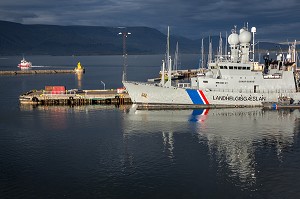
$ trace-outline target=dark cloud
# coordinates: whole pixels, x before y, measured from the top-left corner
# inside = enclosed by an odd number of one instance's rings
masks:
[[[49,1],[41,0],[1,0],[0,5],[0,20],[4,20],[30,24],[80,25],[105,26],[147,26],[159,29],[161,31],[166,31],[168,24],[171,28],[172,34],[180,35],[191,38],[200,38],[209,35],[215,35],[225,31],[229,32],[236,24],[240,29],[246,21],[251,26],[257,26],[257,38],[263,40],[278,40],[285,41],[288,39],[299,39],[300,31],[299,22],[300,0],[267,0],[263,1],[259,0],[238,0],[212,0],[208,1],[204,0],[145,0],[72,0],[53,0]]]

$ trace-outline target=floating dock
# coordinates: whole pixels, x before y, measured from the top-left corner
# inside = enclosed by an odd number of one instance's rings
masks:
[[[55,74],[72,73],[76,73],[76,71],[74,70],[20,70],[16,71],[0,71],[0,75],[17,75],[34,74]]]
[[[283,109],[300,109],[300,105],[299,103],[295,104],[296,103],[286,104],[275,102],[267,102],[269,103],[264,103],[263,106],[264,109],[270,109],[274,110]]]
[[[83,90],[71,89],[73,90],[57,91],[37,90],[33,90],[23,94],[19,96],[20,103],[23,104],[56,105],[82,105],[103,104],[117,104],[115,105],[131,104],[131,99],[127,93],[118,93],[118,90]]]

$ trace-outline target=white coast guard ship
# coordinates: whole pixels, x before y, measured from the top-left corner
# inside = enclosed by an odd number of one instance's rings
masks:
[[[176,85],[172,85],[171,78],[171,59],[168,52],[167,53],[168,79],[165,83],[164,77],[159,84],[153,84],[137,82],[122,81],[129,94],[133,103],[140,104],[169,104],[174,105],[178,104],[193,105],[222,105],[245,106],[260,106],[265,102],[277,102],[279,98],[286,97],[296,102],[300,101],[299,84],[299,78],[296,72],[296,47],[296,43],[290,47],[289,53],[284,60],[282,54],[277,56],[277,60],[273,61],[265,55],[265,65],[254,61],[254,36],[257,28],[253,27],[249,33],[248,28],[242,28],[237,34],[236,27],[228,37],[228,42],[230,46],[230,54],[223,56],[217,56],[215,60],[208,63],[208,68],[205,73],[192,78],[190,83],[179,83]],[[169,29],[168,31],[168,47],[169,45]],[[163,62],[163,71],[165,63]],[[252,54],[252,59],[249,58]]]

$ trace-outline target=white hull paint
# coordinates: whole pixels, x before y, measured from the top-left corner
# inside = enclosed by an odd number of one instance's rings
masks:
[[[169,87],[164,87],[153,84],[150,84],[138,82],[123,82],[123,83],[129,94],[133,103],[140,104],[168,104],[205,105],[221,105],[244,106],[262,106],[262,102],[277,102],[279,96],[284,96],[291,97],[296,101],[300,101],[300,93],[296,92],[284,93],[272,93],[268,92],[264,93],[242,92],[210,91],[191,89],[187,88]]]

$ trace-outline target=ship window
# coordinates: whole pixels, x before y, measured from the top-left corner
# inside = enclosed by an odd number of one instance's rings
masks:
[[[227,66],[224,66],[224,69],[227,69]]]
[[[208,81],[203,81],[203,83],[208,83]]]
[[[233,69],[233,66],[229,66],[229,69]]]
[[[236,65],[235,67],[234,65],[234,69],[237,69]]]
[[[250,67],[247,67],[247,70],[250,70]]]
[[[223,69],[223,66],[220,66],[220,69]]]
[[[241,67],[238,67],[238,70],[241,70]]]

